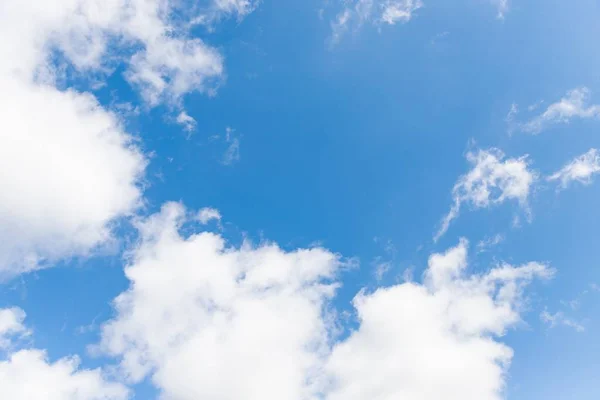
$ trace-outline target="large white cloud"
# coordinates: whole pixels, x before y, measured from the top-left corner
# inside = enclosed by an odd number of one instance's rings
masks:
[[[45,351],[37,349],[23,349],[14,352],[10,352],[4,357],[0,356],[0,398],[15,400],[124,400],[129,398],[129,390],[121,384],[107,380],[100,369],[88,370],[79,368],[79,360],[77,356],[63,358],[54,362],[50,362]],[[8,341],[16,335],[30,332],[23,325],[25,313],[16,307],[9,309],[0,309],[0,340]]]
[[[110,220],[131,213],[140,202],[140,190],[137,184],[144,170],[145,160],[128,135],[124,132],[115,116],[103,109],[92,96],[71,91],[59,91],[51,86],[1,79],[3,90],[0,96],[0,108],[6,113],[0,122],[3,133],[0,137],[0,169],[5,172],[0,175],[0,250],[0,275],[9,275],[41,267],[61,257],[84,254],[110,238]]]
[[[513,350],[496,339],[520,320],[523,287],[534,278],[551,276],[551,271],[542,264],[532,263],[517,267],[502,264],[482,275],[467,274],[467,244],[465,240],[448,252],[431,256],[423,284],[406,283],[368,293],[362,292],[354,299],[360,325],[347,339],[335,344],[341,321],[330,311],[336,273],[342,265],[338,256],[322,249],[285,251],[272,244],[229,248],[220,236],[207,232],[182,236],[180,228],[195,221],[195,214],[187,211],[179,204],[171,203],[164,206],[161,212],[140,223],[141,240],[125,270],[131,286],[114,300],[117,316],[103,326],[100,350],[120,358],[121,372],[135,383],[148,375],[165,400],[244,399],[279,400],[396,399],[427,400],[440,398],[490,400],[500,399]]]
[[[178,108],[182,96],[191,91],[212,91],[223,73],[223,61],[219,52],[199,40],[187,37],[188,23],[175,16],[178,7],[191,6],[186,2],[159,0],[4,0],[0,4],[0,105],[3,117],[0,123],[0,188],[0,278],[46,266],[61,258],[86,254],[111,239],[111,224],[118,218],[132,214],[141,203],[141,182],[147,161],[133,138],[125,132],[118,117],[101,106],[91,94],[56,88],[63,82],[65,65],[81,75],[107,73],[119,62],[127,66],[125,75],[149,105],[165,102]],[[250,2],[211,2],[210,11],[230,14],[251,12]]]
[[[453,204],[447,215],[443,219],[440,227],[434,238],[435,242],[445,234],[451,222],[458,217],[461,207],[465,202],[475,208],[485,208],[511,200],[517,200],[521,206],[526,208],[531,188],[538,176],[536,172],[529,169],[529,164],[526,156],[518,158],[508,158],[498,149],[492,148],[490,149],[467,153],[467,159],[472,165],[472,169],[466,174],[459,178],[452,191]]]
[[[227,247],[221,237],[208,232],[182,237],[177,229],[189,219],[182,205],[171,203],[164,206],[161,213],[151,217],[140,225],[142,239],[125,271],[132,286],[115,300],[117,318],[103,326],[101,347],[110,354],[122,357],[121,368],[130,379],[138,381],[149,374],[166,399],[315,399],[320,367],[326,352],[329,335],[327,319],[324,315],[324,303],[333,295],[334,287],[327,282],[341,265],[337,256],[321,249],[286,252],[271,243],[256,247],[246,244],[238,249]]]
[[[517,267],[501,265],[482,275],[468,275],[466,271],[467,263],[467,243],[463,239],[458,246],[444,253],[431,256],[423,284],[408,283],[380,289],[370,294],[361,293],[354,300],[361,325],[346,340],[335,346],[325,368],[332,381],[327,400],[398,399],[423,400],[445,399],[462,400],[500,400],[505,386],[506,372],[513,354],[510,348],[496,339],[504,334],[506,329],[518,322],[523,287],[535,277],[550,277],[551,271],[545,266],[536,262]]]

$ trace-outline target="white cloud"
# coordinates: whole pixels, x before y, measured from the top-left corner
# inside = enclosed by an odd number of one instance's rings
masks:
[[[500,399],[512,350],[497,340],[510,327],[519,322],[524,286],[536,277],[549,278],[553,272],[541,264],[531,263],[518,267],[501,265],[482,275],[467,275],[467,242],[463,240],[447,253],[431,255],[423,284],[408,282],[368,294],[361,291],[354,301],[361,324],[346,340],[333,344],[340,322],[334,314],[326,311],[337,286],[333,279],[342,265],[338,256],[323,249],[285,251],[269,243],[256,247],[247,243],[238,248],[228,247],[220,236],[206,232],[182,236],[179,230],[189,214],[181,204],[169,203],[157,214],[140,223],[141,240],[132,253],[130,262],[125,271],[131,286],[114,300],[116,317],[103,326],[100,350],[120,358],[120,371],[134,383],[149,376],[164,398],[183,400],[206,398],[264,400],[287,399],[293,400],[389,398],[431,399],[454,398]]]
[[[203,208],[198,212],[197,217],[198,221],[203,224],[208,224],[211,220],[215,220],[220,221],[221,219],[221,215],[219,211],[217,209],[206,207],[207,208]]]
[[[260,1],[258,0],[214,0],[214,7],[221,12],[229,14],[236,14],[242,17],[247,15],[254,11],[258,5]]]
[[[196,128],[197,123],[195,119],[187,114],[185,111],[181,111],[178,116],[177,115],[176,122],[181,125],[182,125],[185,131],[190,132],[194,131]]]
[[[378,290],[371,294],[361,293],[354,300],[360,324],[347,340],[335,345],[325,368],[330,378],[328,400],[399,399],[431,400],[444,398],[457,399],[499,400],[503,397],[507,369],[513,354],[510,348],[496,339],[520,320],[519,313],[522,301],[522,289],[534,277],[550,277],[551,271],[541,264],[532,263],[517,267],[502,265],[483,275],[466,276],[467,241],[462,241],[459,245],[443,254],[436,254],[430,257],[424,284],[406,283]]]
[[[84,255],[111,240],[111,226],[117,218],[131,215],[141,203],[140,187],[147,161],[133,138],[124,131],[119,116],[102,107],[92,94],[56,89],[57,83],[64,81],[64,65],[71,66],[77,75],[107,74],[119,63],[126,64],[125,76],[151,106],[163,103],[179,108],[182,96],[191,91],[212,93],[223,76],[223,60],[218,51],[199,40],[187,37],[186,22],[172,16],[186,3],[166,0],[33,0],[4,0],[0,5],[0,105],[4,116],[0,124],[0,169],[6,172],[0,178],[0,278],[43,267],[61,258]],[[213,6],[230,14],[251,12],[250,2],[242,1],[216,1]],[[177,120],[189,128],[193,126],[191,118],[183,111]],[[238,153],[232,151],[232,161]]]
[[[374,275],[378,283],[379,282],[383,279],[383,278],[390,270],[393,264],[389,261],[384,261],[380,258],[382,257],[377,257],[374,261],[373,259],[372,265],[374,268]]]
[[[581,87],[569,91],[566,96],[556,103],[550,104],[544,112],[525,123],[521,124],[521,130],[529,133],[538,134],[552,125],[559,124],[569,123],[572,118],[600,118],[600,105],[589,105],[590,91],[587,87]]]
[[[585,327],[581,324],[565,316],[564,312],[557,312],[553,314],[549,313],[546,309],[540,315],[540,319],[545,323],[549,325],[550,329],[560,325],[568,327],[573,329],[578,332],[585,332]]]
[[[108,381],[100,369],[91,370],[79,369],[79,359],[75,357],[67,357],[51,363],[45,351],[37,349],[24,349],[15,352],[11,352],[4,358],[0,358],[0,398],[4,399],[27,400],[124,400],[129,398],[129,392],[123,385]],[[22,325],[26,314],[18,308],[0,309],[0,344],[2,339],[7,340],[8,335],[22,334],[30,332]]]
[[[512,103],[510,109],[505,118],[505,122],[507,123],[508,127],[508,134],[512,134],[515,129],[515,119],[519,112],[519,108],[517,103]]]
[[[174,0],[59,0],[59,2],[7,0],[2,5],[0,16],[0,32],[3,38],[0,48],[0,59],[12,61],[4,69],[28,77],[35,75],[54,80],[57,72],[47,55],[57,49],[80,72],[92,70],[109,71],[116,62],[125,62],[129,67],[125,75],[151,106],[161,102],[178,103],[183,95],[191,91],[213,92],[221,80],[224,72],[223,59],[219,52],[199,39],[188,37],[188,22],[215,10],[228,15],[236,15],[241,18],[253,10],[258,3],[240,0],[215,0],[209,10],[200,8],[195,16],[195,5]],[[30,23],[23,24],[24,19]]]
[[[198,6],[201,10],[196,17],[192,19],[191,24],[194,25],[203,25],[211,31],[214,29],[213,25],[217,22],[224,18],[232,17],[236,17],[239,21],[255,10],[261,2],[261,0],[213,0],[209,2],[208,6],[202,3]]]
[[[4,112],[0,127],[3,133],[0,137],[0,170],[7,172],[0,175],[0,243],[0,275],[4,277],[42,267],[59,258],[82,255],[111,238],[111,223],[115,218],[131,214],[140,203],[139,183],[147,163],[131,137],[122,128],[117,117],[101,107],[93,96],[72,91],[60,91],[51,86],[9,79],[5,76],[0,76],[3,89],[0,95],[0,107]]]
[[[408,22],[412,17],[413,12],[422,6],[422,2],[413,0],[388,0],[382,3],[383,10],[381,14],[381,20],[386,23],[392,25],[398,22]]]
[[[517,200],[521,206],[526,208],[531,187],[537,178],[537,174],[529,169],[527,156],[516,158],[508,158],[498,149],[492,148],[488,150],[480,150],[475,153],[471,152],[467,153],[467,159],[474,167],[466,174],[459,178],[452,191],[454,203],[449,212],[443,219],[439,230],[434,237],[435,242],[447,231],[451,222],[458,217],[461,207],[465,202],[476,208],[485,208],[502,203],[507,200]]]
[[[571,182],[576,181],[585,184],[591,184],[593,175],[600,173],[600,155],[597,149],[592,148],[587,152],[577,157],[558,171],[547,178],[550,181],[560,181],[562,188],[566,188]]]
[[[497,234],[491,237],[487,237],[483,239],[477,243],[477,249],[479,253],[484,252],[497,245],[504,241],[505,237],[501,234]]]
[[[224,154],[222,159],[222,163],[227,166],[232,165],[240,160],[240,141],[239,137],[234,137],[235,130],[227,126],[226,131],[225,140],[228,146]]]
[[[140,224],[141,241],[124,272],[131,283],[130,288],[115,299],[117,317],[102,327],[102,349],[110,354],[121,357],[121,368],[131,380],[138,381],[148,375],[166,398],[183,400],[188,399],[314,399],[316,380],[329,338],[324,308],[326,301],[333,295],[335,286],[327,283],[341,266],[337,256],[323,249],[301,250],[287,252],[272,244],[265,244],[255,247],[247,243],[240,248],[229,248],[220,236],[206,232],[182,237],[177,229],[186,222],[184,206],[171,203],[164,206],[161,212]]]
[[[4,309],[0,309],[0,350],[6,349],[11,345],[12,339],[15,335],[19,334],[23,335],[28,333],[28,331],[23,324],[25,318],[25,314],[20,308],[6,308]]]
[[[177,103],[183,95],[192,91],[212,93],[215,81],[221,77],[224,71],[223,62],[221,55],[198,39],[184,41],[164,36],[156,39],[145,51],[135,54],[131,59],[131,68],[126,74],[127,79],[138,88],[146,101],[152,105],[157,105],[162,102]]]
[[[7,360],[0,360],[0,398],[4,399],[51,400],[124,400],[129,398],[127,389],[122,385],[107,381],[100,370],[85,370],[79,369],[79,359],[75,357],[63,358],[53,363],[49,362],[46,353],[40,350],[22,350],[16,353],[11,354]]]
[[[407,22],[413,17],[414,12],[424,5],[420,0],[352,0],[344,2],[344,8],[339,12],[331,23],[332,34],[330,40],[331,44],[335,44],[339,42],[346,31],[350,29],[357,29],[366,23],[373,23],[378,25],[383,23],[391,25]]]

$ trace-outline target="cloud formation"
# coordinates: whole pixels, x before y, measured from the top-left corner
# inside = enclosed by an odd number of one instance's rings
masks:
[[[518,158],[506,158],[500,149],[493,148],[467,153],[467,159],[473,168],[466,174],[460,177],[452,189],[453,204],[449,212],[442,220],[440,228],[434,237],[434,242],[445,234],[451,222],[458,217],[462,206],[466,203],[475,208],[485,208],[502,203],[508,200],[517,200],[522,207],[527,208],[528,198],[533,184],[537,178],[537,173],[529,169],[529,164],[526,156]]]
[[[566,95],[557,102],[550,104],[543,113],[520,125],[521,130],[528,133],[538,134],[553,125],[569,123],[573,118],[587,119],[600,117],[600,105],[593,104],[589,104],[591,91],[586,86],[569,90]]]
[[[553,314],[545,310],[540,314],[540,319],[550,327],[548,328],[554,328],[558,326],[565,326],[571,328],[580,333],[585,331],[585,327],[581,324],[567,317],[563,312],[559,311]]]
[[[52,86],[0,75],[3,90],[0,94],[0,107],[6,111],[0,125],[0,169],[7,172],[0,175],[0,254],[0,278],[44,267],[61,258],[87,254],[94,248],[111,240],[111,224],[116,218],[129,215],[141,204],[140,181],[144,172],[146,160],[133,138],[124,131],[116,115],[104,109],[93,96],[70,90],[60,91]]]
[[[586,185],[591,183],[593,175],[600,173],[600,155],[597,149],[593,148],[587,152],[575,158],[558,171],[547,178],[548,181],[559,181],[562,188],[568,187],[570,183],[575,181]]]
[[[331,23],[332,34],[330,40],[331,44],[335,44],[339,42],[345,33],[350,30],[358,29],[367,23],[372,23],[377,25],[384,24],[393,25],[397,23],[401,23],[408,22],[413,16],[414,12],[423,6],[422,0],[354,0],[349,2],[345,2],[343,9],[339,12]]]
[[[121,63],[125,66],[125,76],[150,107],[163,103],[180,108],[182,96],[192,91],[213,93],[223,76],[223,59],[219,52],[202,41],[187,35],[189,22],[177,16],[180,7],[188,7],[187,2],[160,0],[86,0],[31,1],[6,0],[0,4],[0,106],[5,111],[0,126],[0,169],[7,172],[0,176],[0,273],[0,279],[48,266],[60,259],[87,254],[112,240],[111,229],[118,219],[133,214],[142,203],[141,189],[147,160],[136,140],[124,130],[120,116],[104,108],[92,94],[59,89],[66,81],[66,70],[78,77],[105,76]],[[215,0],[209,8],[224,15],[245,15],[252,10],[253,1]],[[183,111],[176,120],[188,129],[193,129],[194,121]]]
[[[359,326],[348,338],[334,347],[325,369],[330,379],[327,400],[397,399],[433,400],[442,398],[457,399],[502,400],[506,375],[513,353],[509,347],[496,340],[520,320],[519,313],[522,307],[522,290],[533,278],[549,278],[553,272],[540,263],[531,263],[516,267],[503,264],[482,275],[467,275],[467,242],[463,239],[457,246],[441,254],[435,254],[430,257],[423,284],[405,283],[387,288],[381,288],[370,294],[360,293],[353,302],[358,314]]]
[[[54,362],[50,362],[45,351],[37,349],[25,349],[14,352],[10,352],[4,357],[0,356],[0,398],[5,399],[50,400],[125,400],[129,398],[129,390],[122,385],[107,380],[100,369],[88,370],[78,368],[80,362],[77,356],[62,358]],[[25,314],[20,308],[0,309],[0,344],[4,341],[9,341],[14,335],[28,333],[23,323]]]
[[[339,256],[320,248],[286,251],[269,242],[256,247],[246,242],[239,248],[228,247],[222,237],[205,231],[182,236],[180,229],[194,218],[180,203],[167,203],[160,212],[139,223],[141,239],[125,270],[131,286],[114,300],[116,317],[104,325],[99,349],[119,359],[121,373],[134,383],[148,377],[165,398],[182,400],[207,398],[263,400],[288,399],[293,400],[389,398],[436,399],[442,397],[500,400],[513,350],[496,340],[520,320],[524,288],[534,278],[549,278],[553,272],[541,263],[529,263],[518,267],[502,264],[481,275],[467,274],[467,240],[444,253],[432,255],[422,283],[408,282],[368,293],[361,291],[353,301],[360,322],[346,339],[339,340],[339,319],[329,310],[337,286],[336,277],[343,266]]]
[[[328,320],[324,306],[335,290],[335,285],[330,282],[342,264],[337,256],[323,249],[302,250],[287,252],[270,243],[255,247],[248,243],[237,249],[228,247],[220,236],[205,232],[182,237],[177,228],[187,222],[186,211],[180,204],[170,203],[165,205],[160,213],[149,218],[139,226],[142,239],[125,271],[131,287],[114,300],[117,317],[103,326],[101,348],[109,354],[120,357],[122,372],[134,382],[149,376],[166,398],[181,399],[314,399],[318,388],[316,382],[329,339]]]

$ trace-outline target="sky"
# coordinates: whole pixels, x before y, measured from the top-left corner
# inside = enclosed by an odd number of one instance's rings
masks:
[[[598,399],[600,275],[598,241],[600,185],[600,58],[594,38],[600,34],[598,1],[519,0],[313,0],[5,0],[0,3],[0,293],[0,398],[22,400],[365,400],[405,400]]]

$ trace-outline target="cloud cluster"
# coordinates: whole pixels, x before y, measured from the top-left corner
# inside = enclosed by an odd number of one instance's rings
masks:
[[[131,214],[141,202],[140,181],[147,161],[132,139],[122,128],[117,117],[101,107],[93,96],[72,91],[60,91],[51,86],[0,77],[4,89],[0,95],[0,107],[6,112],[0,124],[0,170],[7,172],[0,175],[0,253],[0,278],[43,267],[60,258],[87,254],[91,249],[111,239],[110,224],[115,218]]]
[[[0,356],[0,399],[56,400],[124,400],[129,398],[129,390],[121,384],[108,381],[101,370],[85,370],[79,369],[79,359],[75,357],[65,357],[54,362],[50,362],[45,351],[37,349],[25,349],[14,352],[10,352],[5,358]],[[2,343],[6,343],[15,335],[29,332],[23,324],[25,313],[16,307],[11,309],[0,309],[0,349]]]
[[[92,94],[58,88],[64,82],[66,69],[83,76],[109,73],[119,62],[126,66],[125,76],[150,106],[165,102],[177,106],[182,96],[191,91],[212,92],[223,74],[223,60],[218,51],[200,40],[187,37],[188,27],[179,15],[177,7],[187,7],[187,2],[160,0],[60,0],[51,2],[43,0],[5,0],[0,5],[0,105],[4,111],[0,127],[0,169],[5,172],[0,177],[0,279],[47,266],[59,259],[87,254],[111,240],[111,228],[117,219],[133,214],[142,203],[141,188],[147,160],[135,139],[124,130],[119,116],[103,107]],[[252,9],[249,1],[215,0],[210,7],[213,12],[246,14]],[[189,129],[193,129],[194,120],[182,111],[177,121]]]
[[[180,204],[170,203],[165,205],[160,213],[151,217],[140,225],[142,239],[124,273],[131,282],[130,288],[115,299],[117,318],[103,326],[101,348],[109,354],[122,357],[121,367],[125,375],[135,383],[150,374],[153,382],[162,391],[165,398],[180,399],[311,399],[317,394],[317,379],[329,338],[325,303],[334,293],[335,285],[329,282],[342,264],[336,255],[321,249],[286,252],[271,243],[256,247],[246,244],[239,249],[227,248],[222,237],[206,232],[184,237],[177,231],[186,221],[186,212]]]
[[[285,251],[272,244],[253,246],[247,243],[238,248],[228,247],[220,236],[205,232],[183,236],[179,228],[193,221],[194,216],[177,203],[169,203],[157,214],[139,223],[141,241],[134,250],[125,271],[131,286],[114,300],[117,317],[103,325],[100,349],[107,354],[120,358],[120,370],[130,381],[137,382],[149,376],[164,398],[182,400],[218,398],[223,400],[246,399],[335,400],[411,398],[425,400],[442,398],[500,400],[513,350],[495,339],[520,320],[523,289],[533,278],[548,278],[553,273],[544,264],[532,263],[517,267],[502,264],[482,275],[467,274],[467,242],[463,240],[445,253],[432,255],[422,283],[407,282],[370,293],[360,292],[353,301],[360,323],[347,339],[338,340],[339,322],[334,313],[328,311],[337,286],[335,278],[343,265],[338,256],[323,249]]]
[[[529,195],[533,184],[537,178],[537,173],[529,169],[529,164],[526,156],[518,158],[508,158],[498,149],[493,148],[467,153],[467,160],[472,164],[472,168],[467,174],[460,177],[452,189],[453,204],[448,214],[443,218],[440,228],[434,237],[435,242],[445,234],[451,222],[458,217],[462,205],[466,203],[475,208],[485,208],[502,203],[508,200],[517,200],[522,207],[527,207]]]

